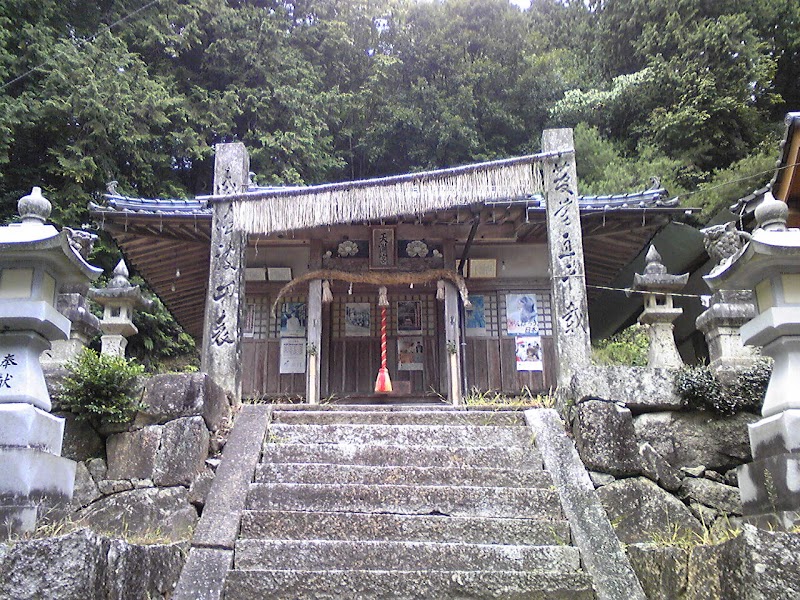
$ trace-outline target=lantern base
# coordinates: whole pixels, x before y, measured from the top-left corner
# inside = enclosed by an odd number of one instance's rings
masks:
[[[375,385],[375,393],[388,393],[393,391],[392,384],[389,374],[388,369],[384,368],[380,368],[378,373]]]

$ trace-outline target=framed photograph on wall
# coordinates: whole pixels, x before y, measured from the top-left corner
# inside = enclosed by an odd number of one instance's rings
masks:
[[[539,333],[537,310],[536,297],[533,293],[525,294],[506,294],[506,318],[507,332],[509,336],[526,335],[535,335]]]
[[[486,326],[485,303],[485,297],[482,295],[471,295],[468,296],[472,307],[465,307],[465,325],[466,335],[470,337],[481,337],[486,336],[487,331]]]
[[[305,302],[286,302],[282,305],[280,317],[280,337],[303,337],[306,335],[307,313]]]
[[[397,332],[400,334],[417,333],[422,333],[421,310],[421,302],[416,300],[409,301],[398,301],[396,305]]]
[[[345,322],[344,333],[346,337],[369,337],[371,333],[371,308],[369,303],[345,303],[345,310],[344,318]]]
[[[406,337],[401,337],[397,339],[398,370],[403,371],[422,371],[424,368],[424,353],[423,338],[420,336],[410,336]]]

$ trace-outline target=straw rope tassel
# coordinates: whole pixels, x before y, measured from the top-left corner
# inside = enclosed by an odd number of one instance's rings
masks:
[[[375,393],[383,393],[392,392],[392,385],[387,366],[387,312],[388,300],[386,287],[382,286],[379,289],[379,304],[381,308],[381,365],[376,379],[375,388]]]
[[[330,284],[328,280],[323,280],[322,285],[322,303],[331,303],[333,300],[333,296],[331,291]]]

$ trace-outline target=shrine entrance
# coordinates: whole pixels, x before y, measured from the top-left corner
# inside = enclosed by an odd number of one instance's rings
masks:
[[[381,308],[378,304],[378,291],[372,286],[354,286],[352,290],[346,285],[333,285],[333,300],[323,312],[321,372],[328,375],[321,378],[321,396],[337,399],[374,395],[376,376],[381,363]],[[388,288],[387,327],[387,365],[395,396],[423,397],[447,396],[443,378],[446,367],[444,362],[443,303],[436,301],[435,285],[414,289],[398,286]]]

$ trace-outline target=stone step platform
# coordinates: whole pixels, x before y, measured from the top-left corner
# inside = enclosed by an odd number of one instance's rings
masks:
[[[463,517],[414,515],[288,511],[244,511],[241,521],[240,537],[249,539],[345,540],[462,542],[471,544],[556,545],[569,544],[571,539],[569,524],[565,521],[517,518]]]
[[[282,442],[280,443],[264,443],[261,460],[265,463],[313,463],[388,466],[427,466],[450,467],[466,466],[480,468],[542,469],[542,457],[533,447],[469,447],[425,444],[413,445],[381,444],[301,444]]]
[[[479,426],[393,425],[338,424],[330,425],[296,425],[273,423],[268,428],[265,444],[275,443],[306,444],[375,444],[408,445],[430,445],[470,447],[532,447],[531,433],[524,427]]]
[[[533,487],[548,488],[552,483],[550,476],[542,470],[459,466],[455,467],[377,466],[307,463],[263,463],[256,466],[255,483],[312,483],[335,484],[396,485],[426,485],[447,486],[460,485],[474,487]]]
[[[325,570],[412,570],[424,564],[427,571],[481,570],[490,565],[492,569],[523,571],[532,570],[561,573],[579,571],[580,565],[579,549],[569,546],[482,545],[478,544],[422,542],[393,542],[366,540],[353,541],[309,540],[268,540],[238,539],[234,551],[234,569],[243,570],[259,569],[268,564],[270,569]]]
[[[307,571],[285,570],[246,570],[230,572],[226,581],[225,600],[251,600],[255,598],[269,598],[273,600],[339,599],[356,600],[446,600],[462,599],[479,600],[593,600],[595,596],[589,576],[584,573],[556,573],[532,571],[501,571],[497,570],[428,572],[424,570],[405,571],[385,570],[321,570]]]
[[[482,410],[489,407],[472,407],[454,406],[448,403],[423,401],[415,397],[407,397],[408,402],[402,404],[394,403],[355,403],[349,404],[345,402],[339,403],[326,403],[311,405],[300,403],[278,403],[271,405],[273,413],[279,411],[295,411],[309,413],[313,413],[337,411],[383,412],[400,411],[425,411],[438,412],[449,411]]]
[[[558,494],[554,490],[534,488],[447,486],[429,486],[333,484],[276,484],[254,483],[249,488],[245,506],[246,510],[279,510],[411,514],[440,514],[458,516],[561,519],[562,515]]]
[[[465,410],[435,411],[431,410],[359,411],[352,410],[326,411],[289,411],[279,410],[273,412],[273,422],[285,424],[314,424],[318,425],[343,424],[421,425],[445,425],[498,426],[525,426],[523,412],[511,411],[489,411]]]

